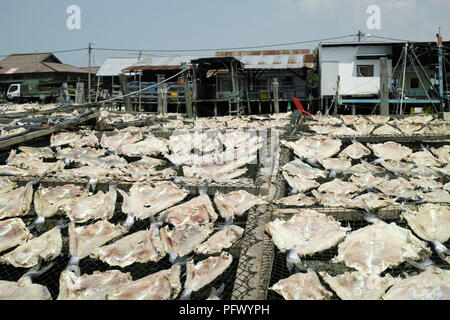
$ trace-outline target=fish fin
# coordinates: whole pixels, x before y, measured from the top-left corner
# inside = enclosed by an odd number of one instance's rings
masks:
[[[335,178],[337,175],[336,171],[333,169],[331,169],[329,173],[329,178]]]
[[[39,264],[29,270],[29,271],[22,277],[27,276],[31,279],[37,278],[38,277],[43,274],[55,265],[55,262],[52,262],[41,268],[41,258],[39,262]]]
[[[286,262],[288,270],[288,271],[292,273],[293,270],[306,271],[306,269],[303,264],[298,254],[298,253],[291,249],[292,250],[289,250],[286,256]]]
[[[450,256],[450,250],[441,243],[436,241],[432,241],[432,243],[440,259],[446,262],[447,262],[448,256]]]
[[[135,218],[133,216],[127,215],[127,217],[125,221],[123,222],[122,226],[128,229],[132,227],[135,222]]]
[[[423,251],[419,252],[420,260],[418,261],[416,261],[408,257],[405,258],[405,261],[409,264],[421,270],[425,270],[430,267],[435,266],[434,262],[431,260],[429,255],[425,250],[421,250]]]
[[[220,299],[221,299],[221,297],[224,291],[225,287],[225,283],[222,283],[220,287],[216,289],[215,287],[212,287],[211,291],[210,296],[214,296]]]
[[[234,215],[231,216],[226,218],[225,221],[223,228],[225,228],[227,226],[233,225],[234,221]]]
[[[151,227],[154,226],[161,228],[163,226],[167,219],[168,215],[168,210],[165,210],[161,215],[160,213],[159,219],[151,223]]]
[[[98,183],[97,179],[93,178],[89,178],[88,182],[86,186],[87,191],[92,190],[92,192],[95,192],[95,190],[97,186],[97,181]]]
[[[371,164],[376,165],[376,164],[380,164],[384,159],[380,157],[371,162]]]
[[[306,158],[305,160],[308,164],[312,166],[312,167],[319,168],[319,166],[316,160],[311,158]]]
[[[191,289],[185,288],[179,298],[179,300],[189,300],[191,299],[192,291]]]
[[[78,278],[81,274],[81,270],[79,266],[77,265],[69,265],[66,269],[68,271],[70,271],[73,272]]]
[[[364,208],[364,212],[358,211],[356,212],[363,217],[363,219],[369,223],[374,223],[379,220],[380,220],[373,212],[368,206],[366,202],[363,200],[361,200],[363,204]]]

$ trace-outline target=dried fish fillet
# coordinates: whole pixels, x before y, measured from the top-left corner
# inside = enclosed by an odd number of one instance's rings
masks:
[[[125,131],[126,132],[117,132],[117,134],[109,136],[103,135],[102,135],[101,139],[100,144],[102,147],[114,152],[117,154],[120,153],[120,152],[122,145],[131,144],[133,144],[137,142],[142,140],[142,133],[134,134],[134,135],[129,132]]]
[[[177,228],[182,228],[186,226],[194,226],[208,224],[211,222],[214,223],[218,217],[212,205],[212,202],[207,194],[201,194],[201,195],[189,201],[171,208],[168,211],[167,222],[171,224]]]
[[[438,158],[441,162],[446,163],[450,163],[450,146],[448,145],[446,145],[440,148],[431,148],[431,150]]]
[[[395,174],[399,174],[406,173],[413,169],[414,165],[403,161],[393,160],[383,160],[379,163],[389,171],[394,173]]]
[[[383,297],[384,300],[450,300],[450,271],[441,269],[436,267],[431,267],[418,275],[409,277],[400,281],[393,285]]]
[[[98,259],[112,266],[118,266],[123,268],[137,262],[141,263],[156,262],[162,259],[166,254],[160,238],[158,227],[153,226],[148,230],[144,230],[136,232],[121,239],[111,244],[95,249],[90,255],[91,258]]]
[[[370,192],[365,194],[358,196],[352,199],[348,199],[345,203],[347,208],[353,208],[366,209],[367,207],[372,210],[376,210],[384,207],[392,205],[396,205],[396,201],[382,196],[379,194]]]
[[[427,193],[423,193],[419,196],[422,198],[427,202],[434,203],[444,203],[449,204],[450,202],[450,193],[444,190],[440,189],[436,189],[431,192]]]
[[[379,274],[390,267],[394,267],[405,261],[405,257],[415,260],[419,259],[419,252],[424,249],[429,251],[430,250],[425,243],[413,235],[409,230],[399,227],[394,223],[388,224],[378,219],[374,224],[362,228],[352,232],[346,238],[338,247],[338,255],[330,261],[334,263],[339,263],[344,262],[347,267],[351,267],[368,274]]]
[[[408,199],[417,199],[418,193],[414,190],[414,186],[407,180],[403,178],[397,178],[379,184],[375,187],[382,192],[387,196],[394,196],[403,198]]]
[[[243,190],[234,191],[227,194],[223,194],[218,191],[217,190],[214,197],[214,201],[219,212],[224,219],[237,216],[242,216],[243,214],[254,206],[268,204],[265,198],[258,197],[251,194]]]
[[[281,170],[288,173],[289,175],[294,176],[299,176],[303,178],[313,180],[313,179],[324,178],[328,175],[325,171],[315,168],[314,168],[297,158],[297,159],[288,163],[282,167],[281,166]]]
[[[381,157],[385,160],[395,160],[399,161],[408,157],[412,154],[412,150],[399,144],[395,142],[390,141],[382,144],[368,144],[368,146],[374,153],[377,157]]]
[[[193,260],[188,261],[186,265],[186,275],[185,290],[191,292],[195,292],[199,290],[213,281],[225,271],[231,264],[233,260],[232,256],[226,252],[222,252],[220,256],[210,257],[195,264]]]
[[[56,300],[105,300],[108,294],[115,289],[123,286],[132,281],[130,273],[123,273],[118,270],[109,270],[104,272],[96,271],[92,274],[84,274],[81,276],[76,276],[72,271],[65,270],[60,274],[59,285],[59,294]]]
[[[365,175],[368,174],[366,173],[377,174],[385,172],[385,169],[371,164],[366,162],[366,161],[361,160],[361,163],[358,164],[351,167],[346,173],[350,173],[354,175]]]
[[[0,221],[0,253],[4,251],[14,247],[22,244],[29,240],[32,236],[22,219],[18,218],[13,218],[8,220]]]
[[[213,231],[213,224],[207,224],[209,225],[195,226],[187,226],[183,228],[177,228],[170,230],[168,226],[165,227],[160,230],[160,235],[165,251],[169,254],[173,256],[178,256],[182,257],[187,255],[191,253],[195,248],[206,240]]]
[[[348,201],[356,195],[354,194],[337,193],[331,192],[321,193],[316,190],[312,190],[312,194],[323,207],[332,207],[336,208],[341,207],[346,207]]]
[[[320,160],[332,157],[339,152],[341,147],[342,143],[339,139],[333,139],[328,137],[317,135],[319,136],[314,136],[300,139],[295,142],[288,142],[283,140],[280,142],[290,149],[293,150],[296,155],[301,158],[308,158],[316,160]]]
[[[341,227],[340,223],[334,220],[333,217],[311,210],[304,210],[296,214],[286,221],[280,219],[270,222],[265,225],[265,230],[271,237],[278,249],[282,252],[292,249],[301,256],[310,255],[333,247],[345,237],[349,229]]]
[[[74,143],[79,140],[81,136],[73,132],[62,132],[60,133],[56,133],[51,136],[50,141],[50,146],[53,147],[57,147],[70,144],[70,143]]]
[[[269,289],[274,291],[283,296],[284,300],[322,300],[331,298],[333,294],[324,288],[321,283],[317,275],[314,271],[309,271],[306,273],[297,273],[285,279],[281,280],[276,283]]]
[[[244,232],[244,229],[240,227],[234,225],[230,225],[212,235],[207,241],[196,247],[195,253],[199,254],[203,254],[205,255],[218,253],[225,249],[230,248],[237,240],[241,238]]]
[[[402,215],[406,220],[411,229],[421,238],[428,241],[436,241],[442,243],[444,243],[450,239],[450,207],[446,205],[426,204],[421,206],[416,210],[407,209]]]
[[[376,186],[384,182],[388,181],[389,178],[387,176],[379,177],[374,176],[370,173],[366,173],[368,174],[360,175],[352,175],[349,179],[349,181],[353,182],[353,183],[361,188],[376,188]]]
[[[290,196],[277,200],[274,201],[275,204],[281,204],[287,206],[306,207],[311,206],[317,203],[317,201],[315,198],[306,196],[302,193],[300,193]]]
[[[3,194],[0,198],[0,220],[5,218],[23,216],[28,214],[32,202],[33,194],[33,182],[27,182],[26,186],[17,188],[12,190],[7,193]]]
[[[107,221],[101,220],[95,223],[85,226],[74,227],[76,226],[72,221],[69,225],[69,251],[72,257],[79,259],[82,259],[90,255],[95,249],[112,240],[126,233],[127,229],[119,225],[113,225]]]
[[[6,194],[11,191],[15,188],[17,187],[17,185],[16,183],[11,181],[7,178],[0,178],[0,196]]]
[[[159,154],[163,154],[168,153],[168,149],[166,144],[163,140],[150,136],[143,140],[135,143],[127,144],[122,144],[120,149],[120,153],[127,156],[132,157],[155,156]]]
[[[180,266],[176,264],[169,269],[160,271],[140,279],[127,283],[112,290],[113,291],[106,295],[108,300],[172,300],[176,298],[181,290],[180,273]]]
[[[360,272],[346,272],[343,274],[333,277],[325,272],[321,272],[319,273],[330,287],[342,300],[379,300],[389,287],[391,287],[395,282],[399,280],[394,278],[388,274],[383,277],[376,275],[370,275]]]
[[[12,251],[0,257],[0,262],[8,264],[18,268],[28,268],[38,265],[40,257],[46,261],[52,260],[61,254],[62,246],[62,238],[59,226],[54,228],[38,237],[32,239],[16,248]]]
[[[432,155],[430,151],[426,150],[422,150],[424,151],[416,152],[414,153],[409,156],[409,160],[413,162],[418,166],[434,167],[438,167],[442,165],[443,163]]]
[[[30,277],[26,274],[17,281],[18,282],[0,280],[0,300],[53,300],[49,291],[45,286],[38,284],[33,284]]]
[[[325,169],[329,170],[333,170],[337,173],[345,172],[345,171],[349,170],[352,165],[351,160],[343,158],[329,158],[327,159],[319,160],[319,162]]]
[[[123,198],[122,211],[132,217],[138,219],[146,219],[154,216],[160,212],[178,203],[187,197],[189,193],[187,190],[177,187],[173,182],[160,182],[153,185],[146,185],[139,183],[135,183],[130,189],[130,194],[128,195],[125,191],[118,189]]]
[[[320,184],[314,180],[311,180],[296,176],[295,177],[291,176],[285,172],[282,173],[282,174],[285,180],[286,180],[290,187],[294,189],[298,192],[305,192],[311,189],[318,187]]]
[[[114,214],[117,195],[116,187],[111,185],[109,186],[109,190],[106,194],[102,191],[97,192],[95,195],[87,197],[77,201],[75,204],[68,209],[67,214],[70,220],[77,223],[81,223],[89,221],[89,220],[106,219],[108,220],[112,218]]]
[[[319,192],[329,193],[344,194],[349,194],[361,191],[361,188],[357,186],[357,185],[350,182],[346,182],[339,179],[335,179],[331,181],[326,183],[321,184],[319,188],[318,189]]]
[[[70,184],[69,185],[59,186],[52,188],[45,188],[41,186],[39,187],[34,196],[34,207],[38,216],[46,218],[53,216],[59,211],[66,212],[81,199],[88,197],[89,191],[82,187]]]
[[[376,129],[372,132],[372,135],[403,135],[401,131],[387,124],[384,125]]]

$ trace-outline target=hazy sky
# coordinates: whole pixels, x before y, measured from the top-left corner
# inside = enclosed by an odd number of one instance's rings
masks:
[[[227,0],[130,0],[124,1],[102,0],[0,0],[0,55],[15,53],[55,51],[87,47],[89,41],[96,42],[98,48],[151,49],[187,49],[241,47],[304,41],[354,34],[359,30],[375,35],[402,39],[435,41],[435,35],[440,25],[445,40],[450,39],[450,0]],[[87,51],[56,54],[64,63],[87,67]],[[369,16],[366,12],[369,5],[378,5],[381,10],[381,30],[368,30],[366,22]],[[70,5],[78,5],[81,10],[81,30],[69,30],[66,25],[69,14],[65,12]],[[108,56],[134,56],[133,52],[116,52],[94,51],[95,61],[102,64]],[[290,48],[314,48],[316,43],[290,46]],[[198,55],[198,53],[178,53],[186,55]],[[176,53],[163,53],[163,55],[176,55]]]

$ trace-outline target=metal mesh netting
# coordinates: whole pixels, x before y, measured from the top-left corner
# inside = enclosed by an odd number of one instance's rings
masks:
[[[332,263],[331,259],[338,255],[338,245],[332,248],[307,257],[301,257],[302,262],[309,268],[311,268],[317,272],[325,271],[332,276],[336,276],[347,271],[356,271],[354,269],[347,267],[342,263]],[[265,254],[268,256],[273,255],[273,260],[272,271],[270,277],[268,288],[272,286],[279,281],[288,277],[297,272],[289,272],[286,263],[286,252],[280,252],[277,247],[273,245],[271,249]],[[389,274],[395,277],[399,277],[404,278],[416,275],[423,272],[417,268],[412,266],[403,261],[399,266],[385,270],[381,275],[382,276]],[[358,221],[340,221],[343,226],[349,225],[352,231],[358,230],[370,224],[365,221],[362,220]],[[446,270],[450,270],[450,265],[442,261],[434,250],[430,258],[438,267]],[[267,300],[283,300],[283,297],[274,291],[267,289]],[[393,220],[383,220],[387,223],[395,222],[399,226],[408,229],[406,221],[398,219]],[[319,275],[322,284],[327,290],[333,293],[332,300],[340,299]],[[450,246],[450,240],[443,245]]]
[[[103,271],[115,269],[125,273],[129,271],[134,281],[154,273],[165,269],[169,269],[172,265],[168,255],[158,262],[140,263],[135,263],[124,268],[116,267],[112,267],[102,261],[88,257],[80,260],[79,265],[82,274],[91,274],[95,271]],[[196,300],[203,300],[208,298],[213,287],[218,288],[224,283],[224,290],[221,296],[222,299],[231,299],[242,243],[242,237],[231,248],[223,250],[230,253],[233,258],[231,265],[218,277],[214,281],[197,292],[192,293],[191,299]],[[53,299],[56,299],[59,293],[59,278],[61,273],[67,266],[70,259],[68,239],[68,229],[64,227],[61,231],[63,238],[63,243],[62,254],[50,262],[42,262],[41,268],[53,262],[52,267],[43,274],[33,279],[33,283],[41,284],[47,287],[51,294]],[[18,281],[29,269],[17,268],[4,264],[0,264],[0,280]],[[32,231],[34,238],[51,229],[57,225],[61,225],[70,221],[67,217],[61,215],[46,219],[43,228],[39,232],[34,229]],[[123,237],[138,231],[148,229],[151,224],[150,219],[136,221],[135,223]],[[126,215],[121,211],[121,203],[117,202],[115,214],[109,221],[114,224],[120,224],[126,219]],[[22,218],[27,225],[30,225],[36,217],[33,206],[31,207],[30,214]],[[239,226],[245,229],[247,218],[247,214],[235,219],[234,224]],[[199,255],[192,253],[188,257],[192,257],[195,263],[197,263],[209,257],[206,255]],[[181,273],[181,283],[183,286],[186,279],[186,267],[182,264]],[[215,230],[220,229],[224,223],[223,219],[219,218],[214,225]],[[188,201],[197,195],[190,195],[183,202]],[[15,249],[13,248],[1,253],[2,255]],[[108,244],[114,242],[121,238],[117,238],[107,243]],[[79,224],[86,225],[90,223]]]

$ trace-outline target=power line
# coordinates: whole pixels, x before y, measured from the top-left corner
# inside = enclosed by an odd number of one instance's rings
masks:
[[[254,46],[240,47],[218,48],[193,49],[154,49],[150,50],[138,49],[109,48],[93,48],[93,50],[106,51],[136,51],[136,52],[140,51],[145,52],[195,52],[218,51],[223,51],[238,50],[253,49],[275,47],[288,46],[302,44],[325,41],[334,40],[356,36],[354,34],[342,36],[329,38],[318,39],[314,40],[302,41],[286,43],[265,45]]]
[[[86,50],[89,48],[80,48],[76,49],[63,50],[57,51],[42,51],[46,53],[48,53],[46,52],[54,54],[61,53],[75,52],[80,51]],[[30,52],[32,53],[23,53],[23,55],[30,54],[37,54],[34,52]],[[0,55],[0,57],[6,57],[10,55],[8,55]]]

